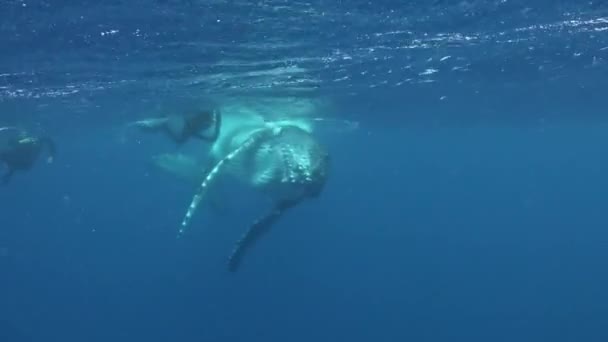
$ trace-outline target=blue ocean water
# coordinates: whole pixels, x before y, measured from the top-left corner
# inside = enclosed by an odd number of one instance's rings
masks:
[[[0,126],[19,126],[54,138],[59,150],[54,164],[39,161],[31,171],[17,174],[0,192],[0,342],[45,341],[608,341],[608,275],[605,271],[608,242],[606,205],[608,157],[604,150],[608,129],[605,106],[608,64],[608,3],[601,1],[300,1],[142,0],[82,1],[3,0],[0,5]],[[226,271],[226,257],[249,223],[266,208],[256,194],[227,181],[213,208],[198,213],[187,235],[177,240],[176,233],[195,188],[152,167],[152,154],[187,150],[159,137],[124,130],[128,122],[205,103],[225,105],[245,98],[250,105],[270,99],[322,100],[326,105],[313,114],[326,119],[315,134],[331,153],[331,175],[321,196],[293,208],[252,251],[236,274]]]

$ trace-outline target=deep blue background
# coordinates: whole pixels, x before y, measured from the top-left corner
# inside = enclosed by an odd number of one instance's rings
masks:
[[[411,339],[432,341],[460,339],[600,341],[607,337],[604,259],[608,235],[603,232],[607,219],[602,203],[608,184],[602,174],[607,162],[602,147],[606,126],[589,127],[560,124],[543,128],[478,126],[469,128],[416,126],[396,128],[375,125],[333,143],[334,169],[327,191],[318,201],[308,203],[290,213],[258,247],[238,274],[228,274],[223,267],[227,252],[244,227],[245,220],[212,215],[200,221],[187,240],[176,240],[174,230],[192,191],[147,168],[142,157],[131,157],[142,148],[117,148],[98,135],[88,136],[88,147],[60,139],[62,159],[79,155],[80,164],[43,166],[19,178],[2,192],[3,211],[2,240],[10,252],[3,260],[2,315],[36,337],[69,340],[243,340],[394,340]],[[114,153],[91,154],[86,149],[91,146]],[[373,152],[383,147],[383,155]]]
[[[19,124],[54,135],[60,150],[55,164],[41,164],[0,190],[0,341],[405,341],[608,341],[607,248],[606,178],[608,126],[604,105],[608,22],[604,2],[428,2],[334,2],[292,3],[279,1],[198,3],[194,1],[124,2],[7,2],[0,5],[3,52],[0,56],[0,124]],[[120,128],[125,122],[228,91],[232,93],[322,96],[333,102],[332,112],[318,115],[359,120],[360,128],[353,132],[322,131],[319,136],[332,153],[332,176],[322,196],[291,211],[257,247],[236,275],[225,271],[225,260],[233,244],[264,205],[243,188],[230,186],[224,193],[225,209],[198,213],[190,235],[177,241],[175,232],[193,192],[192,187],[150,167],[149,156],[177,148],[162,140],[133,134],[123,141]],[[247,78],[241,72],[296,65],[307,70],[293,77]],[[235,76],[221,83],[196,77],[219,74]],[[438,38],[458,32],[476,38],[469,41]],[[304,94],[294,89],[296,79],[310,86]],[[439,70],[430,77],[420,74],[430,67]],[[228,60],[244,62],[235,67],[219,63]]]

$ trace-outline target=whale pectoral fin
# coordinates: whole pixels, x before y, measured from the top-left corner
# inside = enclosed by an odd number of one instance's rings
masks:
[[[179,235],[183,234],[189,225],[192,218],[199,205],[209,188],[209,187],[223,170],[227,164],[245,150],[247,150],[257,142],[273,132],[272,130],[265,129],[254,134],[250,137],[238,147],[217,162],[213,168],[211,168],[207,175],[200,184],[197,191],[193,197],[184,217],[179,231]]]
[[[283,201],[278,203],[275,207],[273,211],[257,220],[253,223],[242,237],[236,244],[228,260],[228,268],[232,273],[237,271],[247,251],[254,245],[256,241],[267,233],[278,219],[283,215],[285,211],[301,202],[297,199],[292,201]]]

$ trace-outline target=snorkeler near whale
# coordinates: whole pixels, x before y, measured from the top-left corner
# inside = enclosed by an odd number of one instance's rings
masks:
[[[228,270],[236,271],[247,253],[260,238],[267,234],[275,223],[289,210],[308,198],[315,198],[323,191],[329,172],[329,155],[312,134],[312,121],[306,118],[277,120],[267,120],[258,115],[226,115],[223,119],[221,131],[210,149],[211,167],[206,167],[181,154],[163,154],[154,158],[156,165],[180,177],[197,183],[198,187],[187,210],[179,230],[180,236],[185,233],[197,209],[218,177],[224,174],[231,174],[246,184],[268,195],[274,201],[273,209],[251,224],[243,236],[236,244],[228,259]]]
[[[177,144],[182,144],[193,138],[197,138],[204,141],[212,142],[216,140],[219,134],[219,130],[221,126],[221,114],[216,110],[203,110],[193,114],[175,115],[171,115],[163,117],[142,119],[129,124],[129,126],[138,128],[143,131],[150,132],[162,132]],[[207,135],[211,129],[211,135]]]
[[[54,141],[48,137],[38,137],[24,130],[14,127],[0,127],[0,162],[4,164],[7,170],[0,180],[1,184],[8,184],[15,172],[20,171],[26,171],[31,169],[45,148],[48,150],[49,155],[47,158],[47,163],[52,163],[56,154],[56,147]]]

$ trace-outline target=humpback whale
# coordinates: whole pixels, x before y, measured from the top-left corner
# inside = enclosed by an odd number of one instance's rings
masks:
[[[315,198],[322,192],[328,176],[330,161],[328,152],[315,138],[312,133],[312,122],[306,118],[268,121],[257,115],[228,115],[224,116],[221,132],[210,150],[212,163],[205,171],[203,166],[182,155],[176,154],[165,154],[154,158],[155,163],[162,168],[184,179],[195,180],[198,171],[198,186],[184,217],[179,230],[179,236],[185,234],[197,209],[218,176],[224,174],[231,174],[244,183],[260,191],[272,199],[274,204],[272,210],[254,221],[235,245],[228,259],[228,269],[233,272],[237,271],[246,254],[260,238],[267,234],[275,223],[289,210],[308,198]]]

